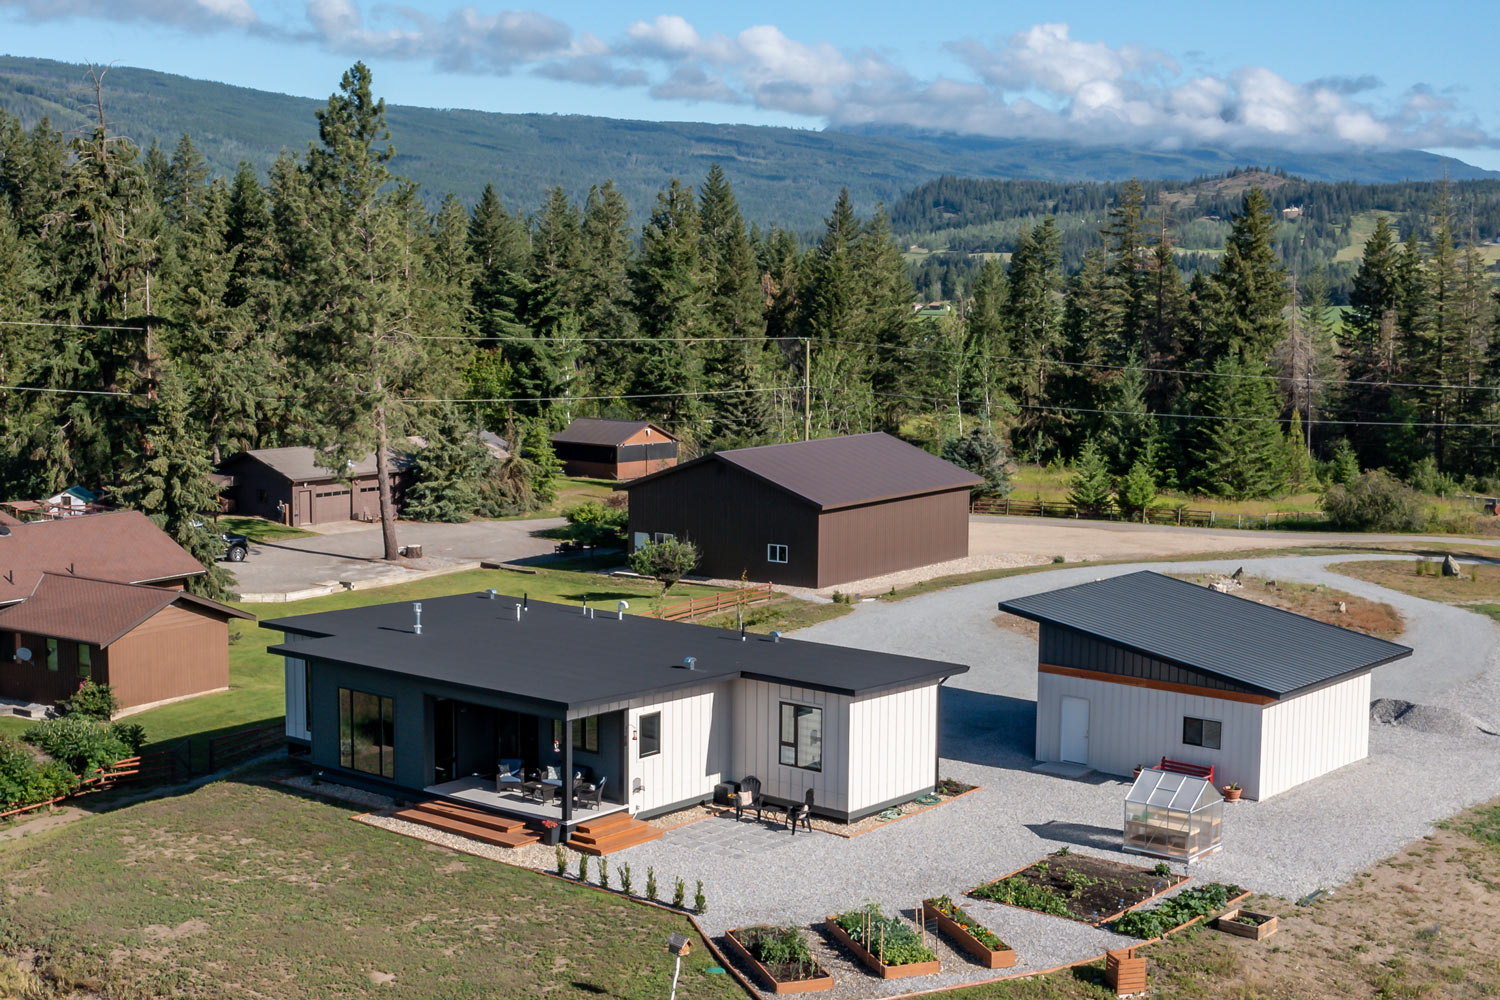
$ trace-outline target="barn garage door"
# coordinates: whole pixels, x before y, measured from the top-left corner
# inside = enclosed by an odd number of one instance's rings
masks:
[[[321,486],[314,489],[312,505],[312,523],[325,523],[349,520],[351,515],[350,490],[345,486]]]

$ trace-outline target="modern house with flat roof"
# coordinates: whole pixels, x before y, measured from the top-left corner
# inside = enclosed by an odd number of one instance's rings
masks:
[[[620,481],[638,478],[676,465],[678,461],[678,443],[675,437],[659,426],[648,421],[593,418],[573,419],[565,430],[551,438],[556,457],[562,462],[567,476],[590,477]]]
[[[1138,765],[1155,766],[1161,758],[1212,768],[1216,784],[1238,783],[1248,799],[1264,799],[1367,756],[1371,670],[1411,655],[1411,648],[1153,572],[1136,572],[999,603],[1000,610],[1040,623],[1036,736],[1036,759],[1081,764],[1105,773],[1128,774]]]
[[[755,775],[768,802],[801,804],[810,790],[815,812],[842,820],[858,819],[933,790],[938,780],[938,687],[966,666],[629,615],[617,607],[589,609],[485,592],[261,621],[286,637],[269,651],[285,656],[287,736],[308,747],[312,763],[351,780],[426,793],[530,819],[553,817],[565,826],[615,810],[646,818],[711,799],[720,783]],[[530,777],[555,768],[555,790],[536,789],[544,804],[533,805],[520,780],[508,789],[498,779],[508,767]],[[575,774],[599,789],[598,804],[574,806]]]
[[[885,433],[872,433],[718,452],[627,484],[631,547],[668,535],[694,542],[701,555],[695,572],[710,577],[823,588],[968,556],[969,497],[980,477]]]

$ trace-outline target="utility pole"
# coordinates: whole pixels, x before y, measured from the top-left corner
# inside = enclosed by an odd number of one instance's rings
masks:
[[[810,340],[804,336],[803,340],[804,346],[804,440],[810,440],[811,413],[810,408]]]

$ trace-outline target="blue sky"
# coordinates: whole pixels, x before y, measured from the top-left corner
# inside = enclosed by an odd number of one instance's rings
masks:
[[[371,64],[380,96],[401,104],[799,126],[894,124],[998,136],[1052,138],[1170,148],[1195,144],[1306,149],[1428,148],[1500,170],[1500,90],[1493,85],[1500,7],[1495,2],[1264,2],[1223,16],[1201,2],[1019,4],[958,2],[836,4],[765,2],[752,6],[680,1],[669,8],[585,1],[530,8],[424,0],[396,4],[344,0],[0,0],[0,52],[73,61],[115,62],[311,97],[325,97],[354,58]]]

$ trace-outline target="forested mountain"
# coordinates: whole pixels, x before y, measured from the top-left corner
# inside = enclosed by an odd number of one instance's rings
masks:
[[[1235,169],[1222,176],[1184,181],[1140,181],[1144,210],[1154,224],[1170,231],[1176,263],[1188,274],[1213,270],[1230,234],[1232,217],[1250,186],[1262,189],[1277,220],[1273,240],[1279,256],[1295,276],[1325,270],[1333,302],[1347,303],[1360,250],[1380,215],[1388,217],[1401,233],[1422,229],[1440,193],[1450,205],[1455,232],[1480,244],[1495,244],[1500,236],[1500,180],[1430,181],[1373,184],[1315,182],[1279,171]],[[890,208],[892,226],[899,239],[935,253],[918,257],[917,289],[930,300],[960,296],[978,273],[980,253],[1010,253],[1043,217],[1055,219],[1065,271],[1076,272],[1131,182],[1066,184],[1038,181],[945,177],[915,187]],[[1500,259],[1500,245],[1483,251],[1488,259]]]
[[[1313,154],[1203,148],[1170,152],[1086,147],[1064,143],[922,134],[908,130],[818,131],[766,127],[629,121],[593,117],[513,114],[390,106],[386,116],[399,139],[392,168],[421,185],[430,206],[450,192],[472,202],[490,182],[507,204],[536,205],[554,185],[579,201],[591,186],[609,178],[638,212],[631,221],[639,225],[652,198],[670,177],[702,177],[713,162],[723,165],[748,216],[762,225],[782,225],[811,236],[840,190],[847,187],[856,211],[871,212],[880,201],[891,205],[908,189],[942,175],[1112,181],[1130,178],[1185,178],[1226,171],[1245,163],[1268,164],[1314,179],[1372,182],[1409,178],[1474,177],[1486,172],[1422,152]],[[321,102],[121,66],[108,70],[105,97],[108,116],[138,145],[172,147],[183,133],[190,134],[213,173],[229,176],[243,159],[264,175],[281,148],[301,152],[317,136],[312,115]],[[0,106],[32,126],[45,115],[62,132],[89,126],[95,99],[86,67],[44,60],[0,56]]]

